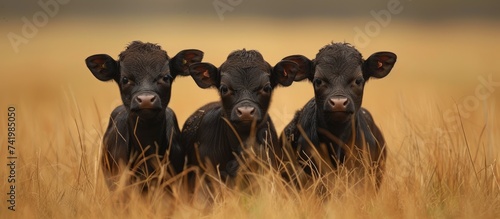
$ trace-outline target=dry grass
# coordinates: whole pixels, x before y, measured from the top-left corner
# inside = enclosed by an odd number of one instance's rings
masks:
[[[88,127],[75,106],[68,102],[69,108],[57,115],[48,115],[48,123],[59,124],[59,133],[55,134],[28,122],[20,122],[19,134],[38,141],[25,141],[20,147],[20,163],[18,167],[18,210],[15,214],[20,217],[65,218],[69,217],[86,218],[136,218],[140,217],[159,218],[170,216],[177,218],[205,217],[210,218],[333,218],[341,217],[356,218],[497,218],[500,214],[500,188],[498,152],[490,140],[497,140],[498,130],[488,125],[479,130],[466,131],[465,127],[457,132],[440,135],[420,129],[411,124],[421,123],[412,118],[401,124],[400,144],[390,147],[386,174],[380,191],[375,195],[364,188],[353,187],[344,175],[316,179],[309,188],[299,191],[288,185],[274,172],[268,171],[253,176],[252,189],[245,189],[221,187],[219,193],[207,195],[215,201],[206,206],[201,197],[192,202],[176,182],[172,184],[174,188],[171,195],[159,192],[143,199],[135,192],[110,193],[104,184],[97,160],[102,133],[98,127]],[[325,184],[329,185],[326,194],[320,195],[315,191]],[[434,127],[445,129],[449,126],[436,121]],[[30,128],[41,130],[28,135]],[[19,110],[19,114],[27,119],[24,110]],[[123,202],[123,195],[130,197]]]
[[[311,58],[321,46],[331,41],[350,41],[354,37],[349,34],[353,26],[362,26],[364,22],[326,21],[314,21],[322,25],[312,27],[304,25],[305,31],[292,36],[288,34],[285,21],[272,21],[270,25],[245,27],[268,33],[268,37],[243,31],[238,22],[228,21],[224,23],[215,23],[213,28],[231,27],[237,34],[226,42],[214,40],[218,33],[202,26],[193,29],[185,27],[185,33],[176,35],[163,30],[127,35],[124,24],[116,26],[113,35],[81,37],[87,28],[93,27],[93,22],[71,25],[73,21],[50,24],[18,54],[2,53],[2,73],[8,77],[1,86],[0,119],[4,119],[7,106],[13,104],[17,109],[17,205],[16,212],[7,212],[4,200],[0,214],[20,218],[166,218],[304,218],[500,218],[500,182],[498,138],[500,134],[497,104],[500,99],[496,88],[472,110],[455,112],[481,84],[477,78],[492,75],[493,81],[500,81],[500,74],[494,65],[499,47],[497,42],[498,30],[492,30],[496,24],[459,22],[428,26],[415,23],[392,23],[366,48],[359,48],[364,55],[380,50],[393,50],[400,57],[392,73],[386,79],[368,82],[364,104],[373,113],[388,142],[388,160],[384,181],[377,195],[366,194],[363,188],[353,189],[343,175],[328,178],[327,199],[323,199],[313,191],[323,183],[319,180],[314,182],[312,187],[299,192],[286,184],[274,173],[268,171],[253,177],[252,191],[223,188],[208,208],[201,201],[191,202],[175,183],[172,195],[156,193],[145,199],[131,192],[127,201],[122,201],[123,194],[109,193],[99,168],[98,158],[103,134],[110,111],[120,103],[116,85],[104,84],[94,79],[83,64],[84,58],[95,53],[108,52],[115,57],[127,42],[136,39],[160,43],[172,55],[186,47],[200,48],[206,52],[205,60],[218,65],[231,50],[244,47],[260,50],[272,65],[289,54],[302,53]],[[276,90],[270,112],[279,131],[290,120],[294,111],[302,106],[313,94],[309,83],[300,83]],[[216,98],[215,92],[198,89],[190,78],[178,78],[174,85],[171,107],[176,111],[181,124],[197,107]],[[136,23],[128,22],[140,32],[148,29]],[[192,33],[207,32],[206,40]],[[8,184],[2,177],[0,185],[5,190]],[[0,125],[0,133],[6,132],[6,125]],[[7,162],[2,152],[0,163]],[[312,23],[306,20],[293,25]],[[0,172],[2,176],[7,169],[1,167]],[[451,114],[461,119],[448,119]],[[52,37],[58,38],[56,47]],[[68,52],[70,44],[74,51]],[[2,134],[0,140],[6,142]]]

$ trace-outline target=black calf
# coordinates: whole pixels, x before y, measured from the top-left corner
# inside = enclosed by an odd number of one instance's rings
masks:
[[[104,135],[103,144],[102,167],[109,189],[114,189],[126,165],[133,171],[135,176],[130,182],[154,182],[159,179],[149,180],[159,175],[160,166],[167,164],[170,174],[181,171],[183,167],[184,157],[183,149],[180,145],[180,133],[176,117],[173,111],[167,107],[171,94],[171,85],[177,75],[189,75],[188,65],[202,60],[203,52],[196,50],[183,50],[171,59],[161,47],[155,44],[133,41],[119,56],[118,62],[106,54],[92,55],[86,59],[86,65],[97,79],[104,81],[114,80],[118,85],[123,103],[112,112],[108,127]],[[148,185],[144,184],[143,190],[148,190]]]
[[[238,168],[238,163],[235,155],[241,155],[249,146],[256,152],[257,157],[275,164],[276,155],[279,159],[282,153],[274,126],[267,112],[270,104],[273,89],[279,84],[286,86],[291,85],[299,66],[295,62],[285,60],[278,63],[273,68],[265,61],[259,52],[252,50],[238,50],[230,54],[227,59],[218,69],[210,63],[195,63],[190,66],[191,75],[199,87],[204,88],[213,87],[218,88],[221,101],[210,103],[202,107],[189,117],[183,128],[182,134],[187,147],[189,164],[199,166],[219,172],[223,178],[235,175]]]
[[[362,55],[351,45],[344,43],[333,43],[322,48],[312,61],[301,55],[288,56],[283,60],[291,60],[299,64],[301,71],[297,74],[297,78],[307,78],[313,83],[315,96],[305,105],[303,109],[297,112],[292,122],[287,125],[280,139],[282,143],[286,140],[296,152],[305,171],[310,174],[314,172],[321,174],[342,164],[354,168],[372,168],[370,172],[375,173],[377,187],[381,183],[386,153],[385,141],[381,132],[374,122],[373,118],[367,110],[361,107],[364,85],[371,77],[382,78],[389,74],[396,61],[396,54],[389,52],[379,52],[370,56],[367,60],[363,60]]]

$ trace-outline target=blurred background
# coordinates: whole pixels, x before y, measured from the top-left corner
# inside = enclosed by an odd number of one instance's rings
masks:
[[[398,55],[397,63],[386,78],[368,81],[365,88],[363,106],[370,110],[385,136],[389,153],[387,165],[387,183],[383,183],[383,195],[375,201],[356,196],[331,202],[323,210],[307,197],[304,202],[280,201],[270,193],[268,199],[243,199],[235,196],[222,204],[231,218],[240,211],[252,216],[259,215],[293,214],[304,203],[311,205],[306,212],[329,215],[333,212],[348,212],[346,218],[379,215],[396,218],[413,217],[457,217],[461,211],[467,213],[465,217],[498,218],[498,172],[500,124],[500,67],[500,2],[491,0],[468,1],[464,0],[376,0],[370,1],[350,0],[280,0],[274,1],[252,0],[150,0],[138,1],[86,0],[36,0],[32,1],[2,0],[0,6],[0,164],[7,165],[7,112],[9,105],[16,108],[16,183],[18,205],[15,214],[49,218],[82,216],[88,218],[129,214],[129,208],[117,209],[105,185],[99,166],[102,137],[113,109],[122,103],[115,82],[101,82],[92,75],[84,63],[86,57],[103,52],[115,58],[133,40],[157,43],[172,56],[183,49],[196,48],[205,52],[204,61],[219,66],[231,51],[244,48],[259,50],[272,66],[287,55],[301,54],[313,59],[320,48],[332,42],[347,42],[353,44],[366,58],[377,51],[392,51]],[[306,81],[275,89],[269,112],[279,133],[293,116],[314,95],[311,83]],[[198,88],[191,77],[177,77],[173,85],[170,107],[176,112],[180,126],[199,107],[218,98],[216,90]],[[0,169],[0,187],[6,201],[10,184],[6,177],[12,172],[5,166]],[[155,207],[145,205],[127,217],[153,215]],[[180,204],[181,212],[200,217],[193,208]],[[168,201],[161,212],[170,211]],[[7,208],[8,202],[2,201],[0,208]]]
[[[85,131],[100,135],[106,126],[110,112],[121,103],[118,88],[113,82],[105,83],[94,78],[83,62],[86,57],[99,53],[106,53],[116,58],[129,42],[136,40],[158,43],[172,56],[182,49],[195,48],[205,52],[204,60],[219,66],[231,51],[242,48],[259,50],[272,66],[287,55],[302,54],[312,59],[320,48],[331,42],[349,42],[358,48],[365,58],[376,51],[392,51],[399,56],[393,71],[384,79],[370,81],[366,86],[363,105],[370,110],[386,135],[389,145],[398,146],[405,137],[396,135],[403,124],[413,121],[424,121],[419,127],[433,133],[433,121],[442,121],[456,124],[455,113],[458,109],[465,125],[480,130],[486,124],[498,124],[496,103],[500,100],[500,71],[498,67],[500,44],[500,2],[491,0],[472,1],[388,0],[364,1],[306,1],[302,0],[282,1],[219,0],[201,1],[190,0],[102,1],[51,0],[23,1],[7,0],[0,3],[0,73],[2,77],[0,89],[0,119],[4,120],[8,105],[15,105],[18,110],[18,118],[25,126],[18,135],[28,143],[30,138],[39,139],[40,135],[51,137],[67,134],[66,127],[72,124],[72,118],[87,124]],[[289,87],[275,89],[270,112],[279,133],[297,111],[314,95],[310,82],[299,82]],[[170,106],[177,114],[181,127],[187,117],[205,103],[218,99],[215,89],[199,89],[189,76],[174,81]],[[7,128],[1,125],[2,133]],[[58,147],[59,143],[50,143]]]

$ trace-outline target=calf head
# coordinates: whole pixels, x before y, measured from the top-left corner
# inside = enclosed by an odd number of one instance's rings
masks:
[[[389,74],[396,61],[397,57],[393,52],[378,52],[371,55],[368,59],[364,60],[360,52],[350,45],[346,43],[332,43],[322,48],[312,61],[301,55],[288,56],[283,60],[291,60],[299,64],[301,71],[296,75],[301,78],[307,78],[312,82],[314,87],[315,99],[317,106],[317,116],[329,124],[342,124],[351,120],[353,114],[357,113],[361,107],[364,88],[365,83],[371,78],[382,78]]]
[[[287,60],[280,61],[273,67],[263,59],[262,55],[257,51],[244,49],[232,52],[228,57],[226,61],[218,68],[209,63],[197,63],[190,65],[190,72],[197,85],[202,88],[215,87],[219,89],[219,93],[224,111],[224,115],[236,128],[240,128],[244,127],[249,128],[254,121],[259,125],[266,117],[270,102],[273,89],[279,84],[285,86],[289,86],[293,81],[298,70],[298,66],[295,62]]]
[[[129,112],[133,113],[144,119],[150,119],[155,118],[159,113],[164,112],[170,100],[171,92],[171,84],[177,75],[189,75],[188,65],[195,62],[200,62],[203,56],[203,52],[196,50],[183,50],[171,59],[163,49],[158,45],[150,43],[143,43],[139,41],[134,41],[124,51],[119,54],[119,60],[115,61],[113,58],[106,54],[98,54],[90,56],[85,60],[87,66],[95,77],[102,81],[114,80],[118,84],[123,104]]]

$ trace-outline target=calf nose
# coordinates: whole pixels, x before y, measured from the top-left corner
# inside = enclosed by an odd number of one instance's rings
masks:
[[[238,116],[240,120],[253,120],[254,118],[255,112],[255,108],[253,107],[245,106],[243,107],[238,107],[237,110],[237,116]]]
[[[136,97],[136,100],[139,105],[139,108],[142,109],[149,109],[154,108],[155,100],[156,102],[156,97],[155,95],[147,94],[141,94]]]
[[[332,111],[337,112],[342,112],[346,111],[348,103],[348,99],[344,97],[333,97],[335,98],[331,98],[329,101],[332,108]]]

